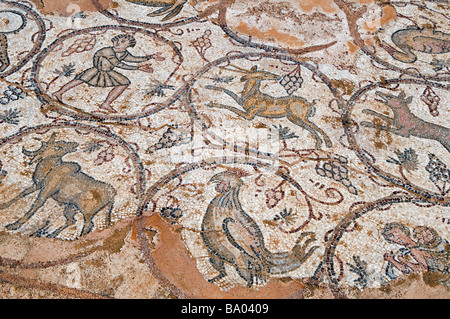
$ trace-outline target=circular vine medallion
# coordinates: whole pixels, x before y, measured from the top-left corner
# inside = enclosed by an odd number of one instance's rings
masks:
[[[109,120],[116,121],[134,119],[147,116],[156,112],[165,106],[164,102],[176,87],[178,82],[173,77],[182,62],[181,53],[173,43],[149,31],[126,26],[99,26],[71,32],[61,36],[37,57],[34,64],[33,83],[45,110],[55,110],[63,114],[79,119],[94,120]],[[148,77],[147,86],[141,86],[142,77]]]
[[[148,189],[144,201],[147,205],[136,225],[144,257],[154,275],[180,297],[227,297],[241,297],[250,295],[254,297],[286,297],[301,291],[302,281],[313,276],[321,262],[325,236],[332,218],[331,214],[324,214],[322,209],[317,209],[316,205],[333,206],[340,204],[343,199],[342,194],[335,189],[321,190],[323,197],[329,201],[321,200],[305,185],[310,183],[306,181],[297,182],[298,176],[285,167],[276,167],[261,161],[254,161],[243,158],[213,158],[197,164],[186,165],[167,175]],[[166,253],[171,246],[171,254]]]
[[[388,181],[409,191],[422,195],[426,198],[448,204],[449,197],[448,178],[448,165],[450,165],[450,132],[447,121],[449,110],[446,104],[440,102],[449,99],[449,91],[447,86],[431,82],[415,80],[392,80],[388,83],[371,85],[360,90],[350,101],[346,114],[346,131],[350,143],[354,148],[359,157],[374,173]]]
[[[278,153],[285,145],[298,147],[301,139],[301,148],[306,149],[322,148],[329,151],[334,145],[339,144],[337,126],[340,120],[335,109],[340,102],[340,95],[332,86],[331,81],[315,67],[309,64],[290,61],[288,57],[281,57],[270,54],[251,53],[229,56],[212,62],[194,76],[187,105],[192,117],[212,141],[229,148],[234,147],[243,151],[250,150],[255,154],[267,156],[271,154],[276,157]],[[325,114],[331,110],[333,115]]]
[[[27,129],[2,140],[1,191],[4,195],[0,206],[2,210],[1,221],[2,227],[9,233],[27,234],[36,237],[58,238],[68,240],[74,240],[90,233],[110,227],[120,220],[135,216],[145,184],[142,168],[134,148],[115,135],[103,130],[79,124],[62,123],[53,125],[49,124]]]

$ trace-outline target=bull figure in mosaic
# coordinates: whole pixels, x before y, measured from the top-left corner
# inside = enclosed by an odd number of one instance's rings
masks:
[[[75,142],[57,141],[54,133],[48,141],[41,141],[41,147],[34,152],[23,148],[22,151],[26,156],[31,158],[31,163],[37,163],[33,176],[34,185],[24,190],[17,196],[11,200],[0,205],[1,210],[9,207],[20,199],[25,197],[37,191],[38,195],[26,213],[14,223],[6,225],[7,230],[17,230],[31,218],[46,202],[50,198],[65,208],[64,213],[66,224],[60,227],[50,234],[49,237],[55,237],[68,227],[76,223],[75,215],[80,212],[84,219],[81,235],[89,233],[93,227],[93,217],[102,210],[106,209],[106,225],[109,227],[116,191],[111,185],[97,180],[81,171],[81,167],[78,163],[65,161],[61,159],[67,154],[75,152],[79,144]]]
[[[311,256],[318,246],[313,246],[308,249],[308,245],[315,240],[313,233],[302,233],[290,252],[271,252],[266,248],[263,234],[255,221],[243,210],[239,197],[240,188],[244,184],[241,178],[247,174],[239,170],[229,170],[215,175],[209,181],[217,184],[216,189],[218,193],[210,203],[202,222],[202,235],[203,241],[210,255],[209,260],[214,269],[220,273],[208,282],[214,282],[227,276],[226,264],[230,265],[235,268],[240,277],[245,280],[249,288],[256,284],[264,283],[269,275],[278,275],[287,273],[298,268]],[[305,241],[302,245],[303,238]]]

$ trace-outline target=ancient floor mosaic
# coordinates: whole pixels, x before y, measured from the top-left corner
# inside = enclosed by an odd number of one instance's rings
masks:
[[[450,3],[445,0],[95,0],[63,1],[33,0],[0,1],[0,298],[318,298],[450,298],[450,125]]]

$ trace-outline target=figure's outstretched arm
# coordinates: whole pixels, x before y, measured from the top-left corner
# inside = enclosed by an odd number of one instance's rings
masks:
[[[137,66],[131,65],[126,64],[122,62],[114,56],[111,56],[107,57],[101,57],[102,59],[106,59],[115,67],[116,67],[127,70],[137,70],[138,68]],[[126,59],[123,60],[126,61]]]
[[[133,63],[138,63],[145,62],[153,58],[153,55],[141,56],[135,56],[129,53],[128,53],[126,57],[123,60],[123,61]]]

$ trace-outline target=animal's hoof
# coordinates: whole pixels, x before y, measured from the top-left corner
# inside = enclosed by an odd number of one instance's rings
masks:
[[[11,230],[16,230],[22,226],[22,224],[18,223],[11,223],[13,224],[9,224],[5,226],[6,229]]]
[[[58,233],[54,232],[53,232],[49,234],[48,233],[47,238],[55,238],[59,235],[59,231]]]

